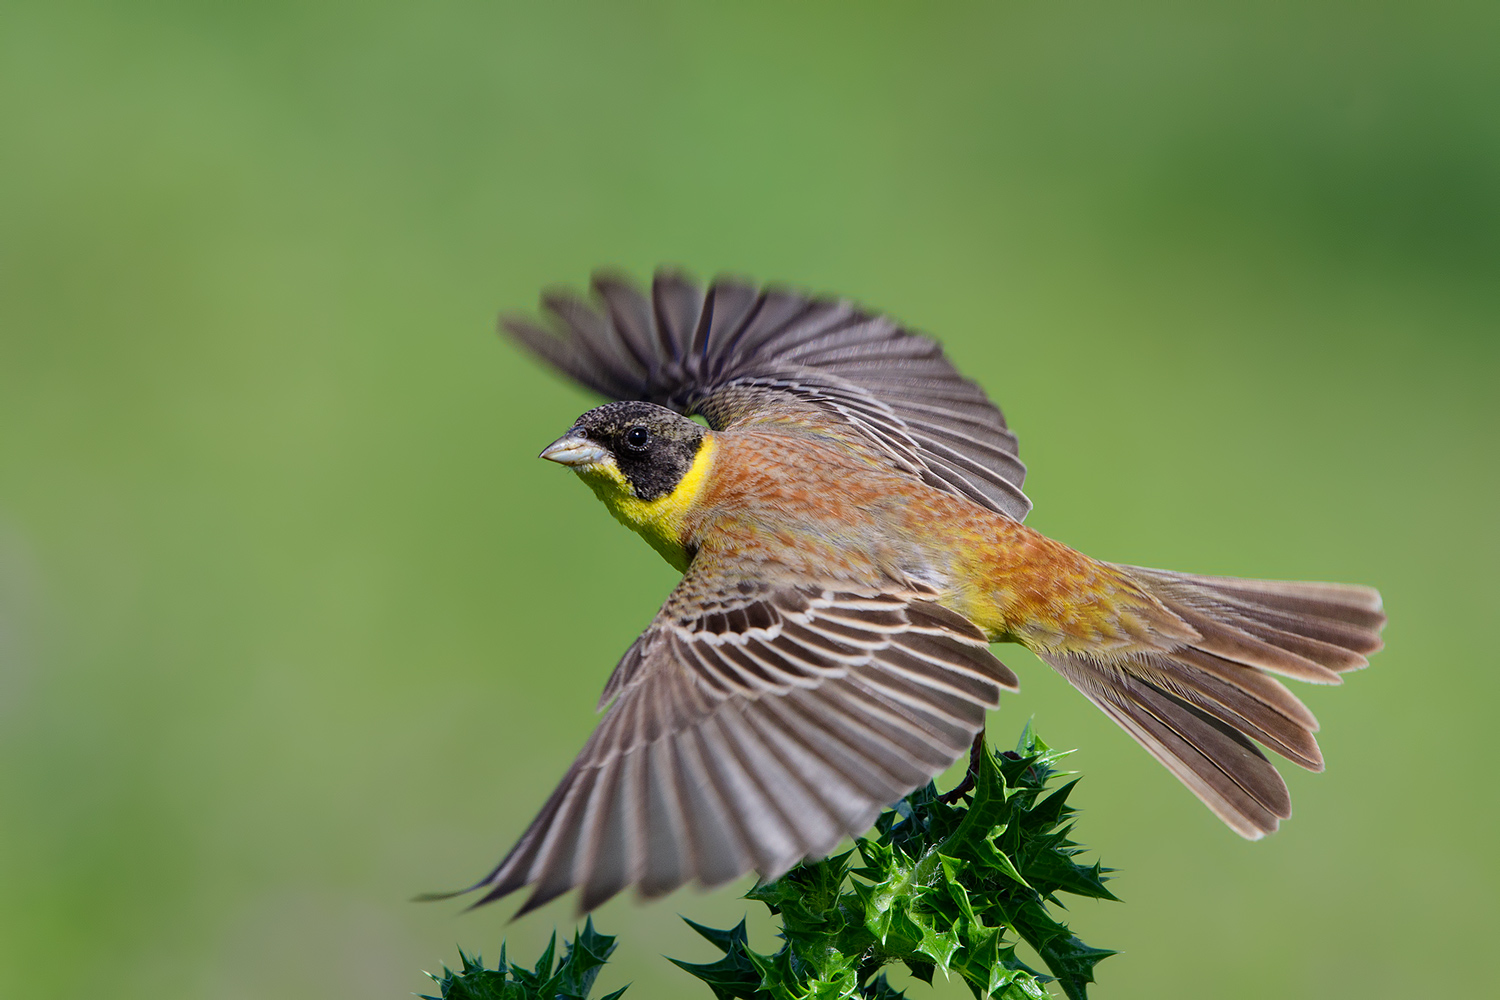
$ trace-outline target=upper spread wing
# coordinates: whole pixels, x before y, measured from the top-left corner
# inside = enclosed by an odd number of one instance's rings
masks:
[[[503,862],[475,888],[487,888],[484,903],[531,883],[535,888],[522,913],[580,885],[582,910],[592,909],[630,884],[655,897],[694,879],[710,887],[755,869],[769,878],[868,829],[879,812],[943,770],[964,753],[1003,689],[1016,690],[1016,676],[990,654],[985,636],[970,622],[913,592],[884,587],[775,585],[743,576],[701,554],[653,623],[624,656],[600,700],[611,707],[544,808]]]
[[[1022,491],[1025,469],[1001,412],[976,384],[960,376],[936,342],[908,331],[887,317],[871,314],[846,301],[828,300],[721,279],[704,291],[678,273],[658,272],[649,299],[623,278],[598,274],[592,283],[597,305],[565,292],[543,296],[543,307],[554,321],[555,333],[524,319],[508,318],[501,325],[524,347],[585,386],[609,398],[649,400],[689,414],[702,413],[716,429],[749,420],[777,399],[798,399],[855,428],[903,468],[927,482],[1020,520],[1032,506]]]

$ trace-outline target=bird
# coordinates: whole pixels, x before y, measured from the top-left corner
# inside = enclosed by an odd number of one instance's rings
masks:
[[[500,329],[521,350],[609,401],[583,414],[539,456],[573,470],[612,513],[684,575],[653,620],[622,656],[598,700],[602,718],[579,755],[508,855],[476,885],[480,906],[531,886],[517,917],[575,888],[584,913],[630,887],[649,900],[692,882],[714,888],[753,871],[769,880],[868,831],[880,811],[930,781],[982,741],[986,714],[1020,683],[989,647],[1005,641],[1029,648],[1120,726],[1239,836],[1258,840],[1292,814],[1286,784],[1262,748],[1312,771],[1323,770],[1315,717],[1277,677],[1333,685],[1382,647],[1383,600],[1372,587],[1197,575],[1098,561],[1026,526],[1025,466],[1001,411],[976,383],[960,375],[936,341],[851,301],[725,277],[703,287],[678,269],[659,269],[645,291],[620,272],[596,272],[589,297],[559,290],[542,294],[543,320],[503,316]]]

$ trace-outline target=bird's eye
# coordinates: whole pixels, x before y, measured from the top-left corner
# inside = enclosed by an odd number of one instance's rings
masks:
[[[643,426],[635,426],[628,429],[624,437],[625,444],[629,448],[636,451],[644,450],[649,445],[651,436],[649,430]]]

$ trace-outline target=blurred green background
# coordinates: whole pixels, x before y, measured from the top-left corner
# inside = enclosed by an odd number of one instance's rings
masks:
[[[571,901],[507,927],[510,903],[463,915],[458,904],[408,904],[413,893],[468,884],[507,849],[584,740],[603,678],[673,584],[672,571],[538,451],[590,403],[492,335],[498,310],[531,310],[543,285],[582,284],[597,264],[736,272],[851,296],[938,335],[1005,408],[1029,464],[1034,526],[1102,558],[1204,572],[1368,582],[1382,587],[1391,616],[1387,650],[1343,688],[1302,691],[1323,722],[1328,774],[1289,773],[1298,815],[1268,842],[1244,844],[1063,682],[1026,654],[1001,650],[1026,683],[991,722],[993,739],[1008,745],[1030,715],[1050,743],[1080,747],[1082,836],[1119,875],[1120,904],[1077,903],[1071,917],[1085,939],[1126,953],[1102,965],[1098,996],[1479,996],[1491,980],[1499,873],[1494,785],[1500,390],[1500,10],[1492,3],[991,3],[948,5],[48,3],[4,1],[0,56],[0,996],[399,997],[418,990],[458,944],[494,958],[502,935],[533,956]],[[705,960],[712,954],[675,917],[731,923],[750,907],[732,890],[605,907],[597,921],[623,943],[601,984],[643,999],[708,995],[659,955]]]

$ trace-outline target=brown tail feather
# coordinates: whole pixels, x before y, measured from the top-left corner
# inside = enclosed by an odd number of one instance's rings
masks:
[[[1163,764],[1232,829],[1251,840],[1275,830],[1280,819],[1290,815],[1289,797],[1280,775],[1251,741],[1230,727],[1129,673],[1105,667],[1080,655],[1042,656]]]
[[[1252,840],[1271,832],[1291,813],[1285,783],[1253,741],[1310,770],[1322,770],[1323,758],[1315,739],[1316,719],[1270,672],[1325,685],[1341,683],[1340,673],[1367,665],[1366,655],[1382,648],[1379,633],[1385,622],[1378,593],[1370,588],[1337,584],[1258,581],[1196,576],[1134,567],[1118,567],[1199,635],[1177,647],[1118,656],[1043,653],[1043,657],[1145,747],[1235,831]]]
[[[1194,575],[1134,567],[1128,567],[1138,576],[1193,586],[1222,600],[1242,603],[1257,610],[1278,609],[1299,617],[1343,622],[1377,633],[1386,621],[1379,592],[1373,588],[1357,585],[1295,581],[1268,581]]]

